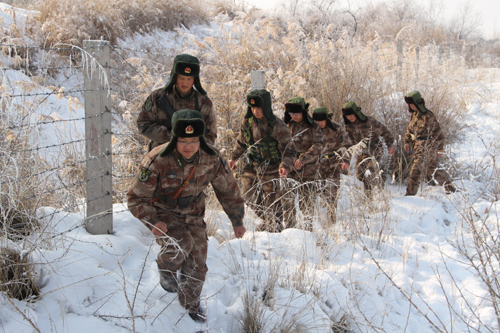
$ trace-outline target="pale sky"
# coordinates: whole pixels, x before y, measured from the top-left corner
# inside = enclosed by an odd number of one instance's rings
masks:
[[[482,18],[482,24],[481,31],[486,39],[500,38],[500,21],[496,19],[500,14],[500,0],[474,0],[473,5]],[[249,4],[253,4],[257,7],[265,9],[272,9],[283,2],[287,2],[290,0],[242,0],[242,2]],[[444,2],[446,10],[444,14],[450,17],[457,11],[461,4],[467,0],[441,0]],[[369,0],[355,0],[350,3],[361,3],[364,1],[371,1]],[[430,0],[425,0],[420,3],[428,3]],[[346,4],[346,0],[340,0]],[[388,2],[393,0],[384,0]],[[301,1],[308,1],[306,0],[298,0]]]

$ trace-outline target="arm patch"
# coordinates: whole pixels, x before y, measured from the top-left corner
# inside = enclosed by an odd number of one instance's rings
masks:
[[[145,167],[141,167],[141,169],[138,176],[138,180],[142,182],[146,182],[148,180],[152,173],[149,169]]]

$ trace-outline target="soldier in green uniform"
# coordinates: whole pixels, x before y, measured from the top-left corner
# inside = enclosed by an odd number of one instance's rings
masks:
[[[172,127],[171,120],[173,113],[179,110],[188,109],[200,111],[206,126],[206,132],[205,136],[207,141],[210,145],[214,145],[217,135],[217,129],[216,116],[214,111],[212,102],[207,95],[206,91],[202,88],[199,76],[200,72],[200,63],[197,57],[186,54],[180,54],[175,57],[169,81],[165,86],[154,91],[147,97],[138,116],[137,125],[140,133],[150,139],[149,150],[170,140]]]
[[[207,238],[206,225],[204,221],[206,188],[211,185],[223,209],[231,221],[236,238],[241,238],[246,231],[243,225],[244,209],[244,202],[238,185],[226,162],[219,153],[207,144],[204,137],[205,125],[201,113],[194,110],[181,110],[175,112],[172,118],[172,135],[169,142],[152,149],[142,160],[138,176],[133,180],[127,195],[129,211],[151,230],[161,248],[157,258],[161,286],[168,292],[177,293],[181,304],[188,312],[189,316],[197,322],[205,322],[205,314],[200,305],[200,296],[208,269],[206,265],[207,253]]]
[[[304,98],[300,97],[294,97],[289,99],[285,105],[284,121],[288,126],[292,134],[292,139],[296,149],[296,156],[293,169],[289,176],[299,183],[297,191],[289,190],[287,197],[285,211],[285,218],[288,224],[287,227],[294,227],[297,222],[296,218],[295,199],[295,191],[298,195],[299,207],[303,214],[309,216],[313,214],[314,210],[314,199],[317,192],[317,182],[319,178],[319,160],[323,147],[323,134],[318,124],[309,116],[308,111],[309,103],[306,103]],[[307,225],[306,228],[312,231],[312,225]]]
[[[371,199],[373,190],[376,186],[383,187],[383,180],[382,171],[380,165],[384,152],[383,142],[385,142],[390,156],[395,153],[393,136],[386,126],[381,123],[371,116],[366,116],[361,112],[361,108],[351,101],[345,104],[342,109],[344,122],[345,122],[347,132],[353,144],[361,143],[362,149],[356,159],[356,176],[363,184],[366,195]]]
[[[329,223],[326,226],[330,225],[336,222],[336,211],[338,192],[340,185],[340,177],[342,170],[348,170],[350,159],[347,150],[352,144],[350,139],[344,128],[338,123],[331,120],[332,114],[329,114],[327,108],[321,107],[313,110],[312,118],[319,126],[323,134],[323,148],[320,159],[320,165],[319,174],[324,183],[322,191],[326,201],[329,214],[327,219]]]
[[[408,152],[412,148],[414,158],[410,173],[405,196],[410,196],[415,195],[423,178],[432,184],[434,181],[445,188],[446,193],[455,192],[455,188],[445,170],[438,168],[439,159],[444,153],[444,146],[445,140],[439,124],[433,112],[429,110],[425,107],[425,102],[421,95],[417,90],[409,93],[405,96],[405,100],[409,107],[409,111],[411,114],[411,119],[404,138],[404,149]]]
[[[284,122],[273,114],[271,96],[266,89],[257,89],[250,92],[247,96],[247,111],[245,115],[233,149],[229,163],[230,168],[235,169],[237,160],[246,153],[248,153],[241,175],[241,184],[243,196],[247,204],[264,222],[257,227],[258,231],[280,232],[283,228],[283,210],[281,202],[282,192],[279,179],[286,178],[293,166],[295,155],[295,147],[292,141],[291,132]]]

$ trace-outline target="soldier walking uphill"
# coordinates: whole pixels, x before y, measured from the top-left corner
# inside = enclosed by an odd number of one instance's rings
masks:
[[[229,168],[235,169],[237,160],[249,149],[247,164],[243,167],[241,182],[242,191],[245,201],[264,222],[257,227],[258,231],[280,232],[283,228],[283,210],[281,202],[282,192],[280,185],[279,178],[286,178],[293,165],[295,157],[295,148],[293,144],[289,128],[273,114],[270,93],[265,89],[251,91],[247,96],[248,109],[243,121],[229,161]]]
[[[200,69],[200,65],[199,61],[196,57],[186,54],[182,54],[175,57],[173,67],[171,71],[169,82],[165,86],[154,91],[148,96],[142,107],[137,120],[137,125],[140,133],[150,139],[149,150],[170,140],[172,127],[171,119],[175,111],[186,109],[190,109],[200,111],[206,126],[206,132],[205,136],[207,141],[210,145],[214,145],[217,135],[217,130],[216,117],[211,100],[207,96],[207,94],[201,85],[199,77]]]
[[[352,144],[350,139],[344,128],[338,123],[331,120],[331,115],[326,108],[322,107],[314,110],[312,115],[314,120],[319,126],[323,134],[323,150],[321,154],[319,171],[320,177],[324,182],[324,194],[329,214],[328,219],[331,224],[336,223],[336,211],[338,191],[340,184],[340,175],[342,170],[348,170],[350,159],[346,152]]]
[[[297,151],[293,169],[289,177],[301,183],[298,189],[299,199],[299,207],[303,214],[310,215],[313,213],[314,204],[312,201],[315,197],[317,190],[315,182],[318,180],[319,163],[319,159],[323,146],[323,135],[321,129],[308,114],[308,110],[309,104],[301,97],[294,97],[285,102],[285,108],[284,121],[290,129],[292,134],[292,139]],[[294,227],[296,223],[296,214],[294,205],[295,197],[294,191],[290,190],[286,200],[285,215],[285,220],[287,223],[287,227]],[[307,227],[312,230],[312,225]]]
[[[444,136],[434,113],[425,108],[425,102],[418,91],[408,93],[404,98],[409,107],[409,111],[411,114],[411,119],[406,132],[404,140],[404,149],[408,152],[412,146],[414,158],[410,173],[409,180],[406,191],[406,195],[415,195],[417,191],[422,178],[425,177],[426,181],[436,181],[440,186],[444,185],[446,193],[455,192],[455,187],[451,182],[447,173],[443,170],[438,168],[438,158],[444,154],[443,148],[444,146]]]
[[[204,221],[205,197],[204,191],[210,183],[218,199],[232,223],[236,237],[241,238],[246,231],[243,225],[244,209],[244,201],[232,172],[219,154],[207,144],[204,137],[205,125],[200,112],[192,110],[181,110],[174,113],[172,120],[172,134],[169,143],[158,146],[148,153],[141,162],[139,175],[133,181],[127,195],[129,211],[151,230],[161,248],[157,258],[161,286],[168,292],[177,292],[181,304],[188,312],[190,317],[197,322],[205,322],[205,313],[200,307],[200,296],[206,276],[207,242],[206,225]]]
[[[380,163],[383,156],[383,148],[382,137],[387,146],[389,154],[393,155],[395,152],[393,145],[394,140],[393,136],[385,126],[372,117],[364,115],[361,110],[353,101],[344,104],[342,109],[344,122],[345,122],[347,132],[353,144],[357,144],[361,142],[362,150],[358,155],[356,161],[356,175],[359,180],[363,182],[365,192],[369,198],[371,198],[373,189],[377,186],[382,186],[383,182],[382,171],[380,167]]]

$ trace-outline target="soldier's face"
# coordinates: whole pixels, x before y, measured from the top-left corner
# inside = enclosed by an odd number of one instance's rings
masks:
[[[417,111],[418,109],[416,105],[414,104],[409,104],[410,108],[414,111]]]
[[[176,149],[184,158],[189,159],[198,151],[200,147],[200,143],[199,138],[195,137],[191,138],[183,138],[179,137],[177,140]]]
[[[251,107],[251,110],[254,116],[259,119],[263,119],[264,117],[264,115],[262,107]]]
[[[192,88],[193,87],[195,78],[191,76],[189,76],[177,75],[176,83],[176,87],[179,92],[184,95],[186,95],[191,92]]]
[[[346,115],[346,118],[351,122],[355,122],[356,120],[356,115],[354,114],[350,114],[352,115]]]
[[[319,127],[323,129],[324,128],[326,127],[326,120],[316,120],[316,122],[319,126]]]
[[[291,115],[292,120],[298,123],[299,123],[303,121],[303,116],[302,112],[296,113],[291,113],[289,112],[290,117]]]

